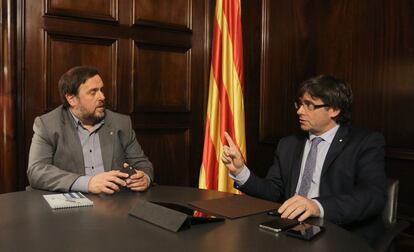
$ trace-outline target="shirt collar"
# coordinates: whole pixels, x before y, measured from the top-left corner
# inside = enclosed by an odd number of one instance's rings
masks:
[[[337,130],[338,132],[339,127],[338,123],[336,126],[324,133],[318,136],[313,134],[309,133],[309,139],[311,142],[314,138],[319,137],[323,138],[322,139],[330,144],[332,143],[334,137],[335,137]]]

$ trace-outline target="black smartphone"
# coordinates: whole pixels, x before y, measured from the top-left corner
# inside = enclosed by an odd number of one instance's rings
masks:
[[[275,216],[279,216],[282,214],[278,213],[278,210],[275,210],[267,212],[268,215]]]
[[[265,222],[260,224],[259,227],[263,229],[275,232],[280,232],[288,229],[299,224],[299,221],[295,219],[282,218],[278,217],[273,220]]]
[[[130,165],[126,166],[128,167],[124,167],[120,169],[121,172],[126,173],[129,175],[128,178],[132,175],[136,173],[135,169]]]
[[[308,224],[306,223],[299,223],[301,224],[297,225],[290,229],[285,231],[286,235],[298,238],[305,240],[310,240],[316,236],[324,231],[324,228],[320,226]]]

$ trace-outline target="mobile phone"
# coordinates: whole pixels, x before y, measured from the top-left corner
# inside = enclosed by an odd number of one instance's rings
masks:
[[[293,227],[285,232],[286,235],[298,238],[305,240],[310,240],[316,236],[324,231],[324,228],[320,226],[308,224],[306,223],[300,223],[300,224]]]
[[[278,210],[273,210],[266,213],[269,215],[274,216],[279,216],[282,214],[278,213]]]
[[[259,226],[260,228],[274,232],[280,232],[286,230],[299,224],[299,221],[295,219],[282,218],[278,217],[273,220],[269,221],[259,224]]]
[[[135,169],[130,165],[126,166],[128,167],[124,167],[120,169],[121,172],[126,173],[129,175],[128,178],[132,175],[136,173]]]

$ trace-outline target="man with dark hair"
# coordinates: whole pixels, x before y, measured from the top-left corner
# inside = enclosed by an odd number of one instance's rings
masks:
[[[245,165],[241,155],[230,136],[225,132],[226,139],[229,145],[223,147],[222,160],[229,169],[230,175],[235,181],[235,187],[245,193],[254,196],[282,203],[278,211],[282,218],[298,218],[299,222],[311,217],[319,217],[329,220],[346,228],[361,236],[371,243],[382,230],[381,213],[386,203],[386,180],[384,168],[384,139],[382,135],[365,130],[349,127],[350,111],[352,100],[352,93],[350,87],[344,82],[328,75],[321,75],[303,82],[300,86],[298,92],[298,101],[294,104],[298,114],[300,126],[304,134],[285,137],[280,140],[274,156],[274,161],[265,178],[260,178],[253,174]]]
[[[111,194],[118,191],[125,186],[134,191],[143,191],[147,189],[153,179],[153,168],[151,163],[145,155],[136,139],[129,116],[116,113],[105,109],[105,97],[103,91],[104,84],[98,72],[94,67],[80,66],[71,69],[64,73],[59,81],[59,89],[63,104],[54,110],[35,119],[33,128],[34,133],[30,150],[27,174],[31,187],[39,189],[54,191],[80,191],[98,194],[102,193]],[[121,170],[128,165],[132,166],[135,170],[130,176]]]

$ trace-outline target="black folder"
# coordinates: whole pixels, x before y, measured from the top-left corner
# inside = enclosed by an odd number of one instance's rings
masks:
[[[190,202],[188,204],[197,208],[205,210],[212,213],[232,219],[238,218],[251,215],[275,210],[279,208],[281,204],[245,195],[235,195],[228,197],[220,198],[216,199],[202,200]]]
[[[204,223],[217,222],[224,221],[224,218],[217,217],[204,212],[192,209],[185,206],[174,203],[162,202],[151,202],[142,200],[138,200],[135,206],[129,211],[129,215],[130,215],[156,225],[171,231],[176,232],[189,228],[193,225]]]

